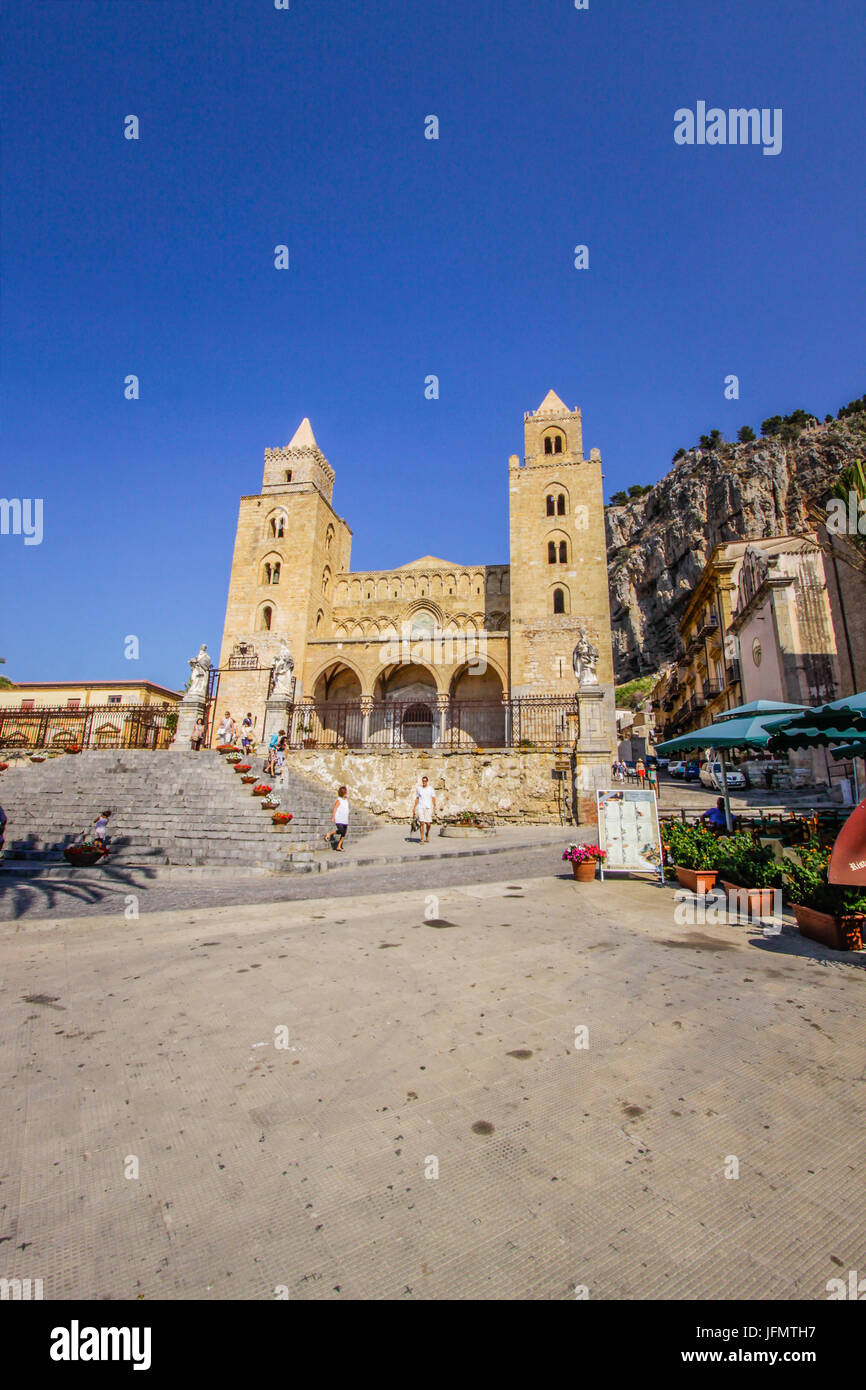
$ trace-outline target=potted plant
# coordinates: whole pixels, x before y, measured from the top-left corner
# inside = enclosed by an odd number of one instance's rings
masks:
[[[271,786],[261,783],[254,786],[252,792],[253,796],[267,796],[272,790]]]
[[[242,760],[242,753],[238,750],[234,750],[226,753],[226,760],[227,764],[234,765],[240,763]]]
[[[34,763],[40,763],[45,762],[46,758],[44,754],[30,754],[30,761]]]
[[[254,773],[242,775],[241,780],[244,785],[252,785],[256,783],[257,779]]]
[[[733,835],[719,838],[717,842],[717,864],[722,884],[730,900],[741,904],[743,891],[746,895],[748,917],[768,916],[774,912],[775,892],[783,885],[784,871],[782,862],[776,858],[770,846],[763,846],[747,833],[738,833]]]
[[[221,744],[217,746],[217,751],[222,755],[226,755],[239,751],[235,744]]]
[[[106,856],[108,851],[92,842],[86,841],[81,843],[64,847],[63,855],[70,865],[81,867],[88,867],[97,863]]]
[[[706,826],[671,820],[662,826],[662,837],[664,846],[674,866],[679,885],[702,896],[712,891],[716,881],[719,840]]]
[[[285,828],[289,825],[293,818],[293,813],[289,812],[275,811],[272,816],[272,821],[275,826]]]
[[[866,892],[856,887],[830,884],[827,875],[830,853],[817,838],[813,838],[798,850],[796,856],[787,859],[784,866],[785,885],[800,934],[835,950],[861,950],[866,929]]]
[[[279,809],[280,803],[280,799],[278,794],[272,792],[262,797],[261,805],[263,809],[273,811]]]
[[[66,745],[65,752],[69,754],[80,754],[82,751],[82,746],[79,744],[71,743]]]
[[[572,862],[573,875],[575,880],[579,882],[586,882],[594,880],[596,872],[596,864],[606,858],[606,853],[596,844],[579,843],[570,845],[562,855],[562,859]]]
[[[251,765],[242,762],[238,762],[233,764],[234,771],[239,774],[248,774],[251,770]]]
[[[0,765],[0,773],[8,769],[9,764],[3,761]]]

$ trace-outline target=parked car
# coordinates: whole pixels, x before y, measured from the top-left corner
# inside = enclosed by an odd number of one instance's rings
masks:
[[[684,775],[684,780],[689,781],[697,781],[700,777],[700,764],[695,760],[690,760],[685,764]]]
[[[668,774],[671,778],[683,778],[685,771],[686,762],[679,760],[669,761],[667,770]]]
[[[708,788],[717,791],[723,790],[722,781],[722,767],[720,761],[704,762],[700,769],[699,774],[701,783]],[[728,788],[744,789],[747,784],[743,773],[735,769],[729,768],[726,771],[726,779]]]

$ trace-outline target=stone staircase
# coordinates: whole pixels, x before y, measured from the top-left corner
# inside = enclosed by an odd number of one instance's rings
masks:
[[[10,868],[23,861],[54,862],[62,859],[62,849],[88,831],[99,809],[112,809],[110,866],[192,865],[277,871],[309,867],[315,850],[323,849],[323,837],[330,825],[334,797],[318,785],[291,770],[284,783],[261,776],[281,794],[281,809],[294,813],[288,830],[278,830],[229,764],[215,751],[84,750],[80,755],[62,755],[34,765],[27,759],[12,764],[0,777],[0,801],[7,815],[4,863]],[[373,816],[353,804],[351,833],[353,841],[378,824]],[[261,753],[248,758],[257,773],[263,760]]]

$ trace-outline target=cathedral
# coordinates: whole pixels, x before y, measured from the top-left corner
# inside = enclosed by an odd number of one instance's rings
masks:
[[[333,507],[335,474],[305,417],[288,446],[265,449],[261,490],[241,498],[219,667],[218,705],[240,718],[250,710],[260,737],[271,733],[267,704],[274,661],[287,646],[294,664],[292,705],[302,712],[301,733],[352,747],[434,747],[447,741],[501,748],[568,741],[569,726],[560,717],[556,739],[544,737],[541,710],[566,708],[578,688],[578,645],[593,658],[587,670],[601,701],[599,735],[615,748],[612,656],[600,452],[594,448],[584,457],[581,414],[550,391],[536,411],[524,414],[524,452],[509,459],[510,547],[509,564],[463,563],[426,555],[391,570],[352,571],[350,527]]]

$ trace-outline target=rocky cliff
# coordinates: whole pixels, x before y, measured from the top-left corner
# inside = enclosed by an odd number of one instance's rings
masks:
[[[866,414],[861,414],[804,429],[797,441],[784,443],[775,438],[762,438],[747,444],[720,443],[715,449],[692,449],[676,462],[669,473],[640,499],[606,509],[609,584],[616,679],[618,683],[655,670],[681,653],[677,624],[707,558],[718,543],[796,533],[808,529],[807,504],[823,496],[840,471],[866,455]]]

